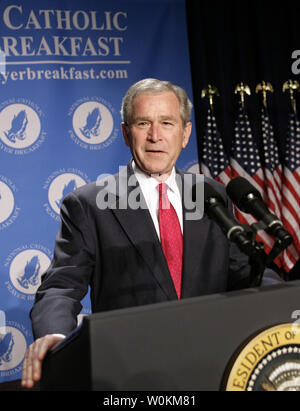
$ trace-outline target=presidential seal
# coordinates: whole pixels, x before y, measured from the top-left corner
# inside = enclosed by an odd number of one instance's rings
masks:
[[[287,323],[274,326],[263,331],[253,337],[247,342],[235,353],[226,370],[223,385],[223,389],[229,391],[300,391],[300,334],[293,324]]]

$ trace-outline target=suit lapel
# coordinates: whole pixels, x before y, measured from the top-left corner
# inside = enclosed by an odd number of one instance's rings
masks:
[[[181,192],[183,211],[183,234],[184,240],[183,263],[182,286],[182,298],[187,297],[194,296],[199,282],[200,282],[201,270],[203,271],[203,267],[199,267],[201,259],[200,256],[203,255],[201,238],[205,238],[209,225],[209,221],[207,216],[203,214],[203,210],[196,210],[191,198],[192,188],[194,184],[200,184],[201,189],[204,187],[203,182],[203,176],[187,173],[177,170],[177,176],[179,176],[182,182],[178,184]],[[203,194],[201,190],[198,194],[200,198],[203,198]],[[197,201],[199,208],[199,202],[201,208],[201,201]]]
[[[182,297],[190,297],[199,294],[196,292],[199,287],[201,288],[201,276],[206,274],[204,273],[205,267],[199,265],[203,256],[203,240],[206,236],[209,224],[208,217],[204,216],[201,220],[193,221],[184,220],[184,248],[183,265],[182,288]]]
[[[112,207],[112,211],[133,245],[144,260],[152,274],[168,299],[177,299],[176,293],[160,243],[150,213],[147,208],[145,200],[137,180],[130,164],[126,167],[124,167],[118,175],[116,183],[116,206]],[[135,209],[133,208],[139,204],[143,205]]]

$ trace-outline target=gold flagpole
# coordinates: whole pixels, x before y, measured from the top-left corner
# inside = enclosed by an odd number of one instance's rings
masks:
[[[273,87],[270,82],[267,82],[263,81],[257,85],[256,88],[256,93],[259,93],[261,90],[263,97],[263,101],[264,107],[267,107],[267,92],[272,92],[273,94],[274,90]]]
[[[213,100],[215,96],[219,96],[220,95],[218,90],[216,87],[209,84],[207,88],[203,89],[201,92],[201,98],[205,98],[207,96],[209,100],[209,103],[212,110],[213,108]]]
[[[300,90],[299,82],[295,80],[289,80],[285,82],[284,82],[282,90],[284,92],[288,90],[290,94],[290,98],[292,107],[295,112],[296,110],[296,101],[294,97],[294,92]]]
[[[248,85],[241,82],[236,86],[235,91],[234,89],[235,94],[240,94],[242,106],[244,107],[245,97],[244,99],[244,94],[246,94],[251,95],[251,91],[249,86]]]

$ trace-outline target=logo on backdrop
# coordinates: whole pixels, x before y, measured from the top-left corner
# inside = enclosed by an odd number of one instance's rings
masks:
[[[14,184],[11,180],[4,176],[0,175],[0,231],[6,228],[15,222],[20,212],[20,208],[16,204],[15,195],[18,190]]]
[[[23,300],[33,300],[37,289],[39,287],[41,280],[41,276],[49,266],[51,261],[51,253],[49,249],[39,244],[31,244],[22,246],[12,251],[6,259],[4,265],[4,266],[8,268],[9,278],[5,283],[8,290],[13,296]]]
[[[68,114],[72,119],[72,127],[69,131],[70,136],[74,142],[82,148],[88,150],[99,150],[108,147],[118,136],[119,129],[115,127],[115,110],[112,105],[103,99],[98,97],[80,99],[75,103],[74,103]]]
[[[28,154],[38,149],[45,139],[46,134],[42,129],[41,119],[44,115],[39,107],[31,101],[23,98],[11,99],[2,103],[0,106],[0,147],[3,151],[11,154],[20,155]]]
[[[14,321],[7,321],[5,325],[0,326],[0,378],[11,376],[15,375],[21,372],[22,368],[22,363],[27,347],[26,338],[30,338],[30,334],[26,328],[22,325]]]
[[[45,183],[43,187],[48,193],[48,201],[44,205],[47,214],[57,221],[59,222],[60,208],[62,201],[66,195],[73,191],[77,188],[84,185],[90,181],[87,175],[81,171],[73,168],[65,169],[58,170],[52,173],[48,178]]]

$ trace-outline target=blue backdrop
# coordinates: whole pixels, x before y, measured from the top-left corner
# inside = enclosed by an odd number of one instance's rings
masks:
[[[33,340],[29,315],[42,272],[48,267],[52,256],[55,236],[59,228],[59,209],[62,198],[73,189],[97,178],[100,174],[116,172],[131,159],[130,152],[122,142],[120,108],[122,97],[131,84],[145,77],[167,79],[185,88],[192,100],[192,93],[184,0],[84,0],[44,0],[37,2],[30,0],[9,1],[2,0],[0,7],[0,47],[1,51],[0,70],[0,234],[1,241],[0,256],[0,382],[19,379],[25,350]],[[186,170],[198,163],[196,137],[193,133],[188,147],[182,153],[177,165]],[[90,312],[88,295],[83,302],[83,314]]]

